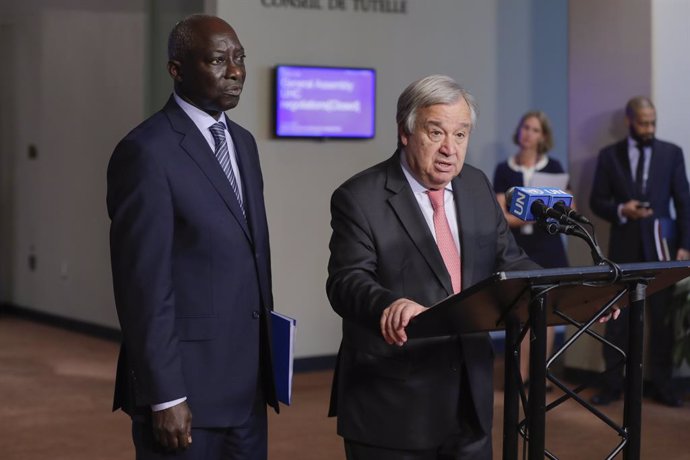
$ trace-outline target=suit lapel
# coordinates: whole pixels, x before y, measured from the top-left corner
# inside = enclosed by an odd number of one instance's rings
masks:
[[[656,174],[660,164],[663,160],[663,156],[659,154],[658,148],[658,144],[656,140],[654,140],[651,147],[648,175],[646,184],[647,188],[646,189],[647,195],[649,195],[650,185],[658,183],[655,174]]]
[[[629,196],[632,197],[636,196],[636,186],[632,174],[629,157],[628,150],[628,143],[627,138],[620,142],[616,150],[616,153],[618,161],[621,166],[621,171],[626,183]]]
[[[259,167],[252,162],[254,157],[251,153],[254,149],[248,144],[246,136],[241,136],[238,131],[235,124],[229,121],[226,116],[226,123],[232,138],[236,153],[237,161],[242,184],[242,192],[244,205],[246,216],[245,223],[249,222],[249,232],[258,228],[258,218],[266,212],[262,209],[258,209],[263,202],[262,191],[260,185],[262,180],[259,174]],[[238,204],[236,211],[241,213]]]
[[[402,170],[397,150],[393,157],[388,161],[386,187],[392,194],[387,200],[401,222],[402,227],[409,236],[439,281],[445,288],[449,295],[453,293],[451,281],[437,245],[420,209],[417,201]]]
[[[173,129],[182,135],[180,146],[193,160],[205,175],[222,198],[229,210],[242,228],[247,237],[251,242],[251,238],[246,220],[243,215],[236,197],[228,180],[205,139],[194,124],[184,112],[174,101],[171,96],[164,109],[169,118]]]

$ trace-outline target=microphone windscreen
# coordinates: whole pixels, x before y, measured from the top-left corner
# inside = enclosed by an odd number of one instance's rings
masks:
[[[505,193],[505,196],[508,209],[509,208],[512,201],[513,194],[516,187],[512,186],[514,187],[510,187]]]
[[[549,194],[544,189],[529,187],[515,187],[512,194],[512,198],[509,204],[509,212],[524,221],[533,221],[538,218],[532,213],[532,207],[535,202],[540,201],[547,207],[550,203],[551,199]]]
[[[566,192],[559,189],[549,189],[549,193],[551,197],[551,201],[549,206],[553,208],[556,203],[561,202],[563,206],[570,207],[572,204],[573,199],[572,195],[571,195]]]

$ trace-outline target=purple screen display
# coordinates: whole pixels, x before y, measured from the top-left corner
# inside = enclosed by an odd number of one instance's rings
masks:
[[[375,71],[370,69],[288,66],[276,66],[276,105],[275,128],[277,137],[331,137],[354,138],[373,138],[375,133]]]

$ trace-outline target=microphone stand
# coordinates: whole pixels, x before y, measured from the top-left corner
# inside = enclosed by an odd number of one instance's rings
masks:
[[[594,235],[594,225],[586,219],[584,219],[592,229],[591,233],[585,229],[572,212],[568,212],[547,206],[541,199],[534,201],[530,209],[533,215],[537,217],[536,221],[537,225],[551,235],[562,234],[573,235],[585,241],[589,246],[594,265],[609,265],[613,272],[613,279],[609,282],[614,283],[618,281],[621,275],[621,270],[618,265],[604,256],[598,244]]]
[[[592,228],[592,233],[586,230],[585,227],[574,219],[565,214],[561,214],[558,219],[561,223],[554,221],[549,221],[547,216],[543,214],[537,219],[537,225],[551,235],[560,234],[573,235],[585,241],[589,246],[592,258],[595,265],[609,265],[612,269],[614,273],[612,282],[616,282],[620,276],[620,268],[613,262],[604,256],[598,244],[594,235],[594,228],[593,224],[589,224]]]

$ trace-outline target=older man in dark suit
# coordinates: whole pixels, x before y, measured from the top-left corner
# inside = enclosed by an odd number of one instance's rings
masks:
[[[625,114],[629,132],[628,137],[603,149],[599,154],[590,201],[591,211],[611,223],[609,253],[611,260],[619,263],[653,261],[673,259],[686,260],[690,259],[690,195],[682,149],[675,145],[655,138],[656,112],[652,101],[645,97],[635,97],[627,103]],[[649,374],[652,385],[650,389],[651,396],[660,403],[674,407],[681,406],[682,402],[672,385],[672,357],[673,335],[666,319],[670,290],[665,290],[648,298],[649,322]],[[592,403],[604,405],[621,398],[623,376],[622,366],[605,374],[603,390],[592,398]],[[607,323],[605,336],[625,350],[627,342],[627,319]],[[604,356],[607,368],[613,368],[622,358],[609,347],[604,347]],[[672,221],[670,211],[671,199],[674,206],[676,218]],[[628,310],[622,310],[624,316]]]
[[[267,456],[266,401],[277,409],[270,358],[268,313],[272,306],[268,234],[263,195],[263,183],[254,136],[223,114],[237,105],[245,80],[244,51],[233,28],[217,16],[193,15],[178,23],[170,34],[168,71],[174,81],[174,92],[164,108],[130,132],[115,148],[108,169],[108,211],[111,218],[111,254],[115,299],[123,336],[116,383],[114,409],[121,408],[132,416],[134,442],[138,458],[265,460]]]
[[[332,219],[331,253],[327,291],[332,307],[343,319],[343,333],[332,394],[331,415],[338,416],[338,433],[344,437],[347,459],[492,459],[491,438],[493,395],[493,349],[487,333],[424,339],[407,339],[405,329],[411,319],[441,299],[472,285],[499,270],[537,268],[516,245],[487,178],[481,171],[464,163],[470,135],[477,117],[473,97],[449,77],[433,75],[412,83],[399,97],[397,115],[399,147],[391,158],[349,179],[334,192],[331,203]]]

